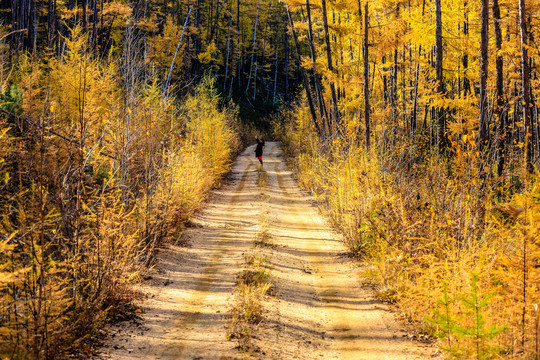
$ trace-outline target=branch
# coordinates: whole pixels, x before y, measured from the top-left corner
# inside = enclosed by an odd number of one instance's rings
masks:
[[[75,144],[80,146],[82,144],[78,140],[72,139],[65,136],[55,131],[37,123],[29,119],[15,114],[0,107],[0,112],[17,119],[25,122],[31,125],[40,129],[48,132],[66,141],[66,142]],[[101,155],[108,157],[112,159],[117,160],[117,158],[109,154],[104,152],[100,152]]]
[[[0,37],[0,41],[2,41],[9,36],[17,33],[27,31],[27,29],[19,29],[21,30],[16,30],[11,32],[7,34],[2,37]]]

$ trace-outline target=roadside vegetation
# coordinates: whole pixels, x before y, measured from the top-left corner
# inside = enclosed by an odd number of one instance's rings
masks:
[[[360,260],[370,264],[365,274],[366,283],[374,284],[379,299],[398,305],[408,321],[422,333],[442,338],[441,345],[451,357],[459,359],[480,358],[534,358],[538,352],[540,311],[538,307],[540,296],[537,284],[540,279],[540,183],[537,174],[528,174],[520,152],[507,159],[513,168],[499,177],[490,171],[489,176],[480,176],[478,169],[481,162],[474,139],[464,136],[452,145],[453,157],[444,157],[405,137],[386,142],[381,139],[367,153],[358,138],[352,140],[320,138],[314,126],[306,103],[301,103],[282,118],[277,119],[275,128],[301,187],[311,192],[337,229],[342,232],[352,253]]]
[[[208,192],[228,170],[233,155],[240,146],[235,133],[236,109],[219,106],[213,80],[207,77],[179,105],[164,93],[154,79],[126,84],[119,81],[119,70],[112,59],[97,61],[86,51],[88,38],[76,27],[66,39],[65,55],[62,60],[51,59],[46,62],[23,56],[17,72],[19,80],[3,93],[1,105],[14,115],[2,118],[0,175],[1,179],[0,200],[0,358],[52,358],[64,350],[80,352],[109,317],[129,309],[129,303],[136,295],[130,286],[140,278],[145,265],[151,264],[153,252],[165,241],[177,238],[191,215],[200,207]]]
[[[274,120],[276,135],[281,139],[301,186],[310,191],[344,236],[353,254],[371,265],[365,274],[376,287],[379,298],[396,304],[419,331],[440,338],[447,357],[461,359],[537,359],[540,355],[540,292],[537,285],[540,278],[540,181],[538,174],[540,148],[538,106],[535,101],[538,91],[536,39],[538,2],[525,0],[463,1],[436,0],[419,1],[335,2],[336,1],[288,1],[289,22],[303,62],[304,96]]]

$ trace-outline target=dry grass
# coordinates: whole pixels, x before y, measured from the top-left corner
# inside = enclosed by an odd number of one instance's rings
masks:
[[[263,191],[267,188],[268,184],[268,176],[267,172],[263,169],[261,167],[258,171],[257,184],[259,188]]]
[[[256,330],[257,326],[263,319],[264,310],[261,304],[265,295],[270,291],[271,285],[268,272],[264,265],[265,260],[258,255],[252,254],[246,260],[246,268],[237,277],[237,283],[234,296],[234,304],[231,310],[231,318],[228,326],[227,337],[228,340],[236,339],[238,348],[245,352],[253,352],[258,350],[254,345],[252,339],[253,334]]]

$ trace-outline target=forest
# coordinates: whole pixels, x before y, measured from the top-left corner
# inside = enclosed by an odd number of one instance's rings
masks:
[[[540,177],[540,117],[536,96],[540,96],[540,0],[0,0],[0,357],[8,359],[50,359],[85,352],[106,322],[118,320],[132,309],[132,300],[140,295],[132,289],[154,260],[154,252],[164,243],[178,239],[211,190],[221,184],[236,155],[259,133],[280,141],[300,186],[309,191],[344,239],[357,261],[371,264],[366,275],[381,300],[395,305],[417,332],[435,338],[448,359],[538,359],[540,355]]]

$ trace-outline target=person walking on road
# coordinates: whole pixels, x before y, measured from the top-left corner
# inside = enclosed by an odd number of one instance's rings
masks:
[[[263,148],[265,144],[264,140],[257,137],[256,136],[257,145],[255,151],[255,155],[258,159],[262,167],[263,163],[262,157],[263,153]]]

